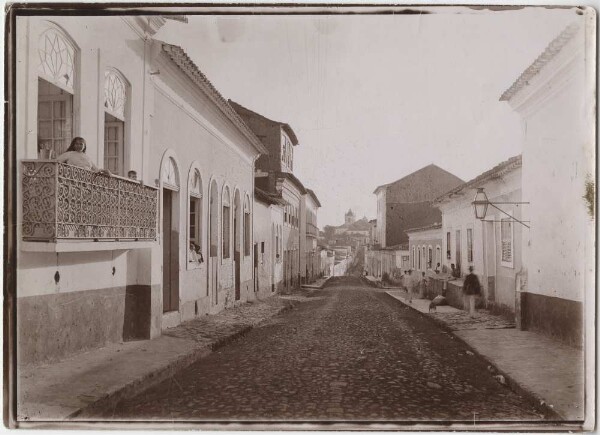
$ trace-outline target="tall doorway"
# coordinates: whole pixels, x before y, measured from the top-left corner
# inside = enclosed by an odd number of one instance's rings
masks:
[[[163,189],[162,237],[163,241],[163,313],[179,310],[179,288],[178,241],[179,237],[174,224],[176,220],[174,217],[174,197],[176,193],[168,189]]]
[[[462,275],[461,266],[461,232],[460,230],[456,230],[456,268]]]
[[[241,265],[241,235],[240,226],[242,221],[241,216],[240,195],[238,190],[236,190],[234,200],[234,269],[235,299],[236,301],[241,299],[241,285],[240,281]]]
[[[218,200],[218,188],[216,182],[213,180],[210,187],[210,196],[209,209],[210,213],[209,220],[209,241],[210,245],[208,263],[208,275],[209,283],[208,288],[214,305],[218,305],[218,251],[219,241],[218,237],[219,233],[218,214],[219,207]]]

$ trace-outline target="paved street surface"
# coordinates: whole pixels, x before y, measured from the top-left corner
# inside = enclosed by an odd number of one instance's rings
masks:
[[[173,377],[118,405],[97,418],[137,420],[317,420],[471,421],[542,420],[542,416],[527,401],[496,381],[487,369],[486,363],[470,352],[465,345],[440,329],[432,322],[380,290],[366,286],[356,276],[330,279],[325,289],[311,293],[314,299],[272,319],[245,336],[183,370]]]

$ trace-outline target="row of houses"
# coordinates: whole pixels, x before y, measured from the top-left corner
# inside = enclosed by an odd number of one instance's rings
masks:
[[[584,326],[593,321],[593,312],[585,315],[586,303],[593,301],[594,277],[594,152],[593,55],[593,18],[585,15],[564,30],[501,96],[522,117],[523,153],[508,159],[466,183],[432,164],[395,182],[377,188],[377,243],[367,253],[366,272],[377,277],[409,269],[425,272],[433,279],[433,286],[439,294],[443,290],[451,301],[461,305],[462,279],[472,265],[483,286],[482,302],[485,306],[513,317],[520,328],[540,331],[576,346],[583,346]],[[487,208],[483,216],[476,217],[474,205]],[[435,283],[436,276],[444,276],[447,284]]]
[[[50,18],[20,15],[17,19],[15,76],[17,185],[15,190],[16,234],[18,364],[33,364],[55,360],[116,341],[157,338],[165,328],[242,303],[288,290],[324,274],[317,245],[319,198],[294,175],[294,153],[300,142],[289,124],[270,120],[232,101],[227,101],[180,47],[156,39],[156,34],[169,18],[185,23],[185,16],[147,16],[58,16]],[[55,158],[67,150],[73,137],[85,138],[85,153],[97,167],[111,170],[112,176],[58,162]]]

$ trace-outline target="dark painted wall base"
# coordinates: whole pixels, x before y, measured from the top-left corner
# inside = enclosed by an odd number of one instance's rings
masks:
[[[150,338],[150,319],[151,311],[150,286],[139,285],[95,290],[91,290],[17,298],[18,364],[35,364],[56,361],[81,352],[124,340]]]
[[[123,336],[123,341],[128,341],[144,339],[150,339],[151,319],[151,287],[148,285],[133,285],[126,287],[125,308],[124,313]]]
[[[531,293],[523,292],[521,295],[521,321],[522,329],[527,330],[532,330],[540,332],[562,341],[572,346],[581,348],[583,344],[583,307],[581,302]]]
[[[439,295],[445,296],[449,305],[462,310],[465,309],[464,304],[464,298],[462,289],[462,285],[458,285],[451,282],[447,282],[445,291],[443,287],[445,281],[436,279],[430,279],[429,282],[430,283],[426,297],[432,299]],[[482,297],[476,299],[476,308],[484,308],[484,301]]]

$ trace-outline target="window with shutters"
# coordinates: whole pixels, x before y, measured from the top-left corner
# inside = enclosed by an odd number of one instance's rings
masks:
[[[513,261],[514,257],[513,246],[513,223],[511,218],[502,218],[500,223],[501,255],[501,265],[508,267],[513,267],[514,263]]]
[[[104,138],[104,168],[109,170],[114,174],[124,176],[126,172],[124,160],[125,156],[125,146],[124,142],[125,136],[126,111],[127,95],[127,83],[123,76],[117,71],[113,69],[109,69],[105,71],[104,82],[104,105],[105,115]]]
[[[473,229],[469,228],[467,230],[467,258],[468,262],[473,262]]]
[[[38,42],[38,56],[39,60],[38,69],[38,155],[42,158],[54,158],[66,151],[73,137],[73,104],[75,92],[76,57],[77,53],[74,43],[62,32],[58,28],[51,27],[42,33]]]
[[[190,176],[188,182],[189,201],[188,218],[188,263],[191,263],[195,266],[199,266],[204,259],[201,257],[203,252],[202,245],[202,235],[203,231],[202,224],[202,181],[199,171],[196,169],[190,172]],[[191,255],[192,249],[197,255]]]
[[[222,203],[223,203],[222,212],[222,259],[230,259],[230,244],[231,236],[230,238],[231,228],[230,198],[229,187],[224,188]]]
[[[244,203],[244,256],[250,256],[251,250],[251,232],[250,213],[250,209],[249,200],[246,196]]]

